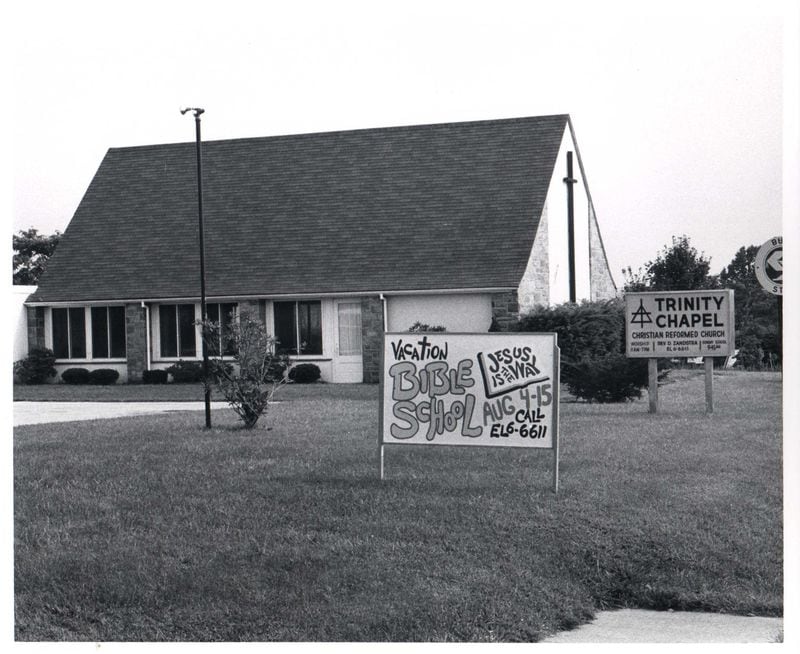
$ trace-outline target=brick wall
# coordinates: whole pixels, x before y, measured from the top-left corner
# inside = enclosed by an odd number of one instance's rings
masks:
[[[361,302],[362,347],[363,367],[363,383],[378,383],[380,378],[381,352],[383,345],[384,322],[383,317],[383,303],[379,297],[363,297]]]
[[[45,347],[45,311],[44,307],[25,307],[27,315],[27,327],[28,349]]]
[[[500,331],[506,331],[509,325],[517,320],[519,316],[519,309],[518,295],[516,291],[506,291],[508,292],[493,293],[491,297],[492,307],[492,319],[494,324],[498,327]]]
[[[127,382],[141,382],[143,372],[146,368],[147,362],[147,337],[145,308],[138,304],[133,303],[125,305],[127,362]]]
[[[594,210],[590,203],[589,208],[590,270],[590,286],[591,300],[599,300],[610,299],[616,296],[618,292],[609,267],[599,230],[599,228]]]

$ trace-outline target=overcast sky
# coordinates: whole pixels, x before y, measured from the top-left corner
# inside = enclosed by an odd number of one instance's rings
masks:
[[[194,140],[194,123],[177,110],[187,105],[204,107],[203,139],[215,139],[564,113],[571,114],[612,270],[621,285],[620,269],[629,265],[635,269],[654,256],[675,235],[688,234],[693,245],[712,259],[712,273],[727,265],[738,248],[781,234],[782,108],[784,6],[783,2],[671,2],[662,10],[625,2],[417,2],[373,3],[161,2],[27,2],[14,12],[12,170],[13,229],[64,230],[109,147]]]

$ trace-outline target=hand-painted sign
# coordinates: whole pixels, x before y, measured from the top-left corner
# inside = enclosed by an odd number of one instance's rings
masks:
[[[382,385],[382,444],[458,445],[555,448],[558,428],[559,354],[555,334],[514,334],[386,333],[384,343]]]
[[[625,294],[626,352],[627,357],[653,358],[664,357],[730,356],[734,351],[734,306],[733,291],[729,289],[721,290],[646,292]]]
[[[758,251],[754,264],[756,276],[762,287],[768,292],[777,295],[782,295],[783,278],[782,255],[782,237],[775,237],[764,243]]]

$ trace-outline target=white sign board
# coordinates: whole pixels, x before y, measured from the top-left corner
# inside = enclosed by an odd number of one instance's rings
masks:
[[[732,289],[717,290],[647,292],[627,293],[625,297],[626,353],[627,357],[652,358],[727,356],[734,354],[734,299]]]
[[[460,334],[440,333],[386,333],[384,340],[381,400],[381,444],[497,446],[505,447],[556,448],[558,433],[559,355],[555,334],[506,333]]]
[[[754,261],[754,265],[756,276],[762,287],[768,292],[775,295],[782,295],[783,278],[782,257],[782,237],[775,237],[764,243],[759,250]]]

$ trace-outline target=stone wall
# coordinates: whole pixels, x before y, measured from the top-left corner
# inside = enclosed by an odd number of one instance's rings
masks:
[[[361,301],[362,354],[363,360],[363,383],[378,383],[380,379],[380,371],[384,328],[383,303],[379,297],[363,297]]]
[[[547,204],[545,202],[527,265],[519,286],[518,293],[519,311],[524,314],[537,306],[548,306],[550,301],[549,236],[549,225]]]
[[[500,331],[507,331],[509,325],[517,321],[519,317],[519,305],[517,291],[506,291],[508,292],[493,293],[491,297],[492,307],[492,321],[494,326]]]
[[[243,311],[249,311],[257,315],[262,324],[265,324],[266,316],[265,300],[242,300],[238,302],[240,314]],[[266,330],[269,332],[272,330]]]
[[[34,348],[45,348],[45,311],[44,307],[26,307],[27,319],[27,334],[29,351]]]
[[[140,382],[147,365],[147,333],[146,310],[141,304],[131,303],[125,305],[127,365],[127,382]]]
[[[591,301],[610,299],[617,296],[618,292],[609,267],[593,206],[589,204],[589,234],[590,256],[590,275]]]

